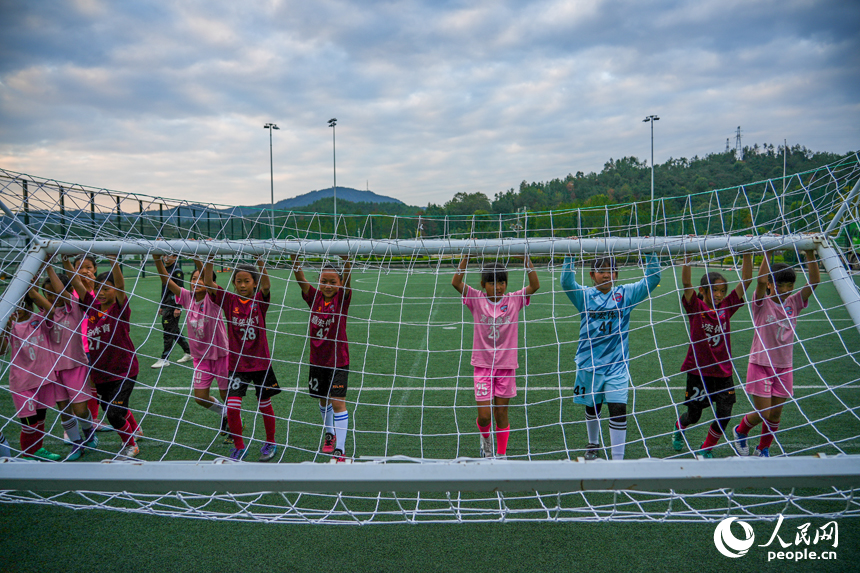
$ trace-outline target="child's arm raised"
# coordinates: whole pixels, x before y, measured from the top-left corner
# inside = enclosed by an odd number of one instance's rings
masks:
[[[688,255],[685,255],[684,262],[682,269],[682,284],[684,289],[683,294],[684,299],[689,303],[696,294],[696,290],[692,283],[692,274],[691,267],[692,257]]]
[[[80,278],[80,275],[74,271],[68,255],[62,255],[61,258],[64,270],[69,277],[73,288],[78,295],[80,301],[82,301],[87,292]],[[55,289],[58,288],[54,282],[54,277],[56,274],[50,266],[47,270]]]
[[[32,285],[28,293],[30,297],[35,303],[37,306],[45,311],[46,315],[50,317],[53,313],[53,307],[51,303],[40,293],[38,288],[34,285]]]
[[[108,255],[107,258],[111,265],[111,274],[116,292],[116,300],[118,304],[123,305],[127,302],[127,295],[124,289],[125,286],[122,271],[116,255]]]
[[[814,290],[820,282],[820,272],[817,259],[813,250],[805,251],[807,270],[808,271],[807,284],[801,291],[801,295],[805,303],[811,296]]]
[[[747,289],[752,281],[753,267],[752,253],[747,253],[743,255],[741,279],[735,290],[737,294],[740,298],[744,298]]]
[[[162,260],[162,255],[158,254],[154,254],[153,259],[162,284],[167,286],[168,290],[176,296],[180,296],[181,292],[181,288],[171,279],[170,279]]]
[[[770,260],[773,254],[772,250],[764,253],[757,277],[755,294],[754,297],[756,301],[765,298],[767,291],[767,285],[770,279]]]
[[[343,279],[343,289],[351,289],[351,280],[352,264],[349,260],[348,256],[343,256],[341,257],[344,262],[344,269],[342,277]]]
[[[264,258],[261,256],[259,256],[256,262],[260,272],[260,280],[259,289],[264,296],[268,296],[270,292],[271,284],[269,276],[266,267]]]
[[[524,263],[527,269],[529,281],[529,284],[526,288],[526,295],[529,296],[538,291],[540,287],[539,279],[534,266],[529,257],[525,255],[524,259]]]
[[[462,256],[458,266],[458,269],[452,280],[452,286],[462,295],[465,291],[465,286],[463,280],[468,262],[469,258],[468,254],[464,253]]]
[[[311,285],[306,279],[304,272],[299,264],[298,265],[297,255],[292,255],[292,269],[296,280],[300,287],[302,291],[303,295],[307,295],[310,289]]]

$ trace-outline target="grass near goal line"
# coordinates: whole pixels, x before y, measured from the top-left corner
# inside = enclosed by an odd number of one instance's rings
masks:
[[[0,532],[15,539],[5,569],[20,570],[39,561],[47,570],[112,570],[126,562],[132,571],[185,563],[175,570],[233,570],[255,568],[297,571],[337,562],[344,570],[461,570],[483,563],[498,570],[601,568],[622,558],[635,568],[653,566],[655,553],[663,564],[696,564],[696,569],[725,571],[725,563],[712,546],[713,524],[531,524],[315,529],[201,522],[99,512],[79,512],[26,505],[0,507]],[[403,455],[441,459],[476,455],[475,412],[469,360],[471,345],[469,318],[450,284],[450,274],[367,271],[354,274],[354,297],[349,323],[351,368],[349,393],[352,435],[346,447],[357,456]],[[797,403],[786,405],[778,441],[787,453],[860,453],[860,381],[856,361],[860,338],[831,285],[823,283],[800,318],[798,330],[803,343],[795,348]],[[582,409],[571,404],[578,321],[574,308],[558,287],[559,273],[540,272],[541,290],[523,316],[520,332],[529,352],[520,351],[519,396],[512,401],[510,456],[525,459],[564,459],[581,455],[586,440]],[[127,270],[127,284],[134,287],[132,338],[138,346],[141,374],[131,402],[148,438],[141,442],[142,460],[212,459],[230,452],[217,436],[215,418],[190,399],[190,370],[175,364],[158,372],[148,368],[162,350],[161,328],[154,316],[161,282],[151,273],[140,280]],[[684,380],[678,373],[688,341],[678,299],[679,274],[665,268],[660,288],[632,314],[630,339],[634,388],[630,395],[627,458],[681,456],[671,449],[669,432],[683,395]],[[281,462],[328,461],[316,454],[321,439],[317,403],[306,395],[306,345],[307,313],[298,288],[283,270],[273,272],[273,304],[268,315],[276,373],[285,391],[273,400],[278,423]],[[742,308],[733,319],[736,377],[743,381],[751,338],[749,312]],[[840,565],[846,565],[860,547],[860,537],[848,521],[840,531]],[[55,543],[44,533],[64,530],[87,533],[54,556]],[[711,419],[706,413],[699,427],[689,432],[691,447],[700,445]],[[45,444],[54,451],[65,451],[58,422]],[[103,450],[116,452],[120,443],[113,433],[101,434]],[[0,411],[7,419],[13,412],[7,389],[0,390]],[[245,420],[257,439],[262,439],[262,423],[249,411]],[[734,411],[736,418],[749,409],[747,396],[740,390]],[[767,570],[762,556],[751,552],[744,564]],[[639,268],[622,271],[621,281],[640,279]],[[11,443],[18,440],[14,422],[4,430]],[[725,442],[716,451],[717,457],[732,455]],[[87,455],[89,461],[108,457],[108,453]],[[511,271],[512,291],[521,272]],[[477,275],[469,275],[469,283],[476,287]],[[252,409],[253,399],[245,399],[245,408]]]

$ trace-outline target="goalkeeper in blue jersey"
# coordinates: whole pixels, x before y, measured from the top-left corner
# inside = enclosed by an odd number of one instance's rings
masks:
[[[585,460],[597,459],[600,446],[600,426],[599,415],[603,403],[608,402],[611,451],[613,460],[623,459],[626,439],[628,389],[630,382],[628,336],[630,315],[634,307],[644,300],[656,287],[660,280],[660,266],[656,255],[652,253],[648,256],[644,279],[632,284],[616,285],[618,274],[615,258],[611,257],[597,258],[592,262],[590,276],[595,286],[587,287],[577,284],[573,257],[565,257],[561,280],[562,289],[580,313],[580,333],[576,359],[577,373],[574,392],[574,403],[584,405],[588,439]]]

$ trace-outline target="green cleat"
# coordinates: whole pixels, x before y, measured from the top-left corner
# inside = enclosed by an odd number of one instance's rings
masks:
[[[683,431],[676,427],[674,432],[672,436],[672,446],[675,451],[681,451],[684,447],[685,443],[683,435]]]
[[[58,461],[62,460],[62,456],[58,454],[55,454],[43,447],[41,448],[31,455],[24,455],[24,459],[32,460],[53,461]]]

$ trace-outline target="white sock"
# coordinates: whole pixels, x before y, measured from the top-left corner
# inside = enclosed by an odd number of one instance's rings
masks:
[[[75,417],[73,417],[67,421],[61,421],[62,426],[71,442],[80,442],[82,438],[79,428],[77,420]]]
[[[82,433],[86,434],[91,431],[93,423],[92,416],[87,408],[86,414],[84,418],[77,417],[79,427]]]
[[[627,427],[626,420],[622,424],[614,423],[610,420],[609,425],[610,439],[612,455],[612,460],[622,460],[624,457],[626,437]]]
[[[592,444],[600,444],[600,423],[599,419],[596,415],[592,416],[586,412],[585,416],[588,438],[588,442]]]
[[[344,451],[346,437],[349,424],[349,415],[347,411],[337,413],[333,414],[336,439],[336,449]],[[328,408],[332,408],[330,404]]]
[[[334,413],[332,404],[328,404],[325,406],[320,405],[320,412],[323,418],[324,430],[327,433],[331,434],[335,434],[334,422],[333,421]]]
[[[222,417],[226,415],[226,408],[214,397],[210,397],[211,402],[207,409],[217,413],[218,415]]]

